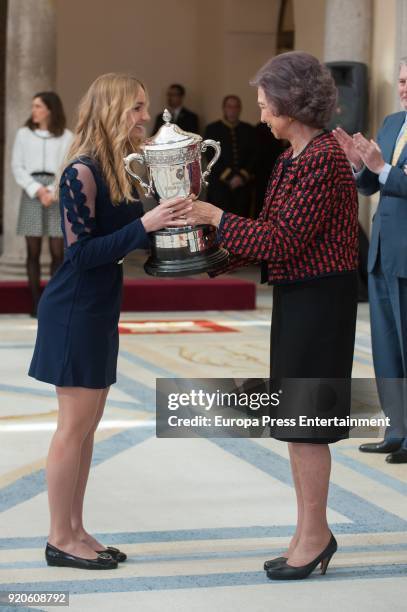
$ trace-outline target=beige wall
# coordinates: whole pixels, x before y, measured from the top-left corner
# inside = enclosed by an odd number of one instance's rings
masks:
[[[150,95],[152,116],[161,111],[165,103],[165,91],[170,82],[182,82],[187,88],[186,104],[200,115],[202,125],[219,117],[221,97],[229,93],[235,93],[243,99],[243,119],[256,123],[259,117],[256,101],[256,92],[249,84],[257,69],[275,53],[280,0],[172,0],[152,0],[148,3],[140,0],[55,0],[57,7],[57,88],[63,99],[71,126],[77,103],[92,80],[101,73],[112,71],[131,72],[146,82]],[[397,0],[373,0],[372,53],[369,68],[370,88],[369,133],[374,134],[385,115],[398,109],[394,92],[397,60],[395,56],[397,19],[396,12]],[[294,0],[295,48],[308,51],[323,61],[326,9],[328,0]]]
[[[196,0],[177,0],[175,11],[170,3],[160,0],[153,0],[149,3],[136,0],[85,0],[57,0],[57,85],[71,120],[78,101],[89,85],[98,75],[108,72],[130,72],[145,82],[151,96],[153,113],[157,112],[164,101],[164,94],[167,83],[174,81],[184,83],[188,90],[188,104],[192,107],[198,107],[195,62],[195,45],[197,25]],[[166,36],[161,35],[166,28]]]
[[[228,93],[237,93],[243,100],[243,119],[253,122],[258,121],[259,114],[256,103],[256,92],[247,84],[258,68],[275,52],[277,21],[280,0],[173,0],[152,0],[148,3],[140,0],[57,0],[57,86],[66,107],[69,120],[72,125],[75,109],[80,97],[95,77],[105,72],[116,71],[131,72],[146,83],[151,99],[151,113],[153,117],[164,107],[167,84],[180,81],[187,89],[186,105],[198,113],[203,124],[219,117],[221,98]]]
[[[324,59],[324,44],[325,22],[325,10],[326,0],[294,0],[294,15],[295,37],[295,49],[308,52],[314,55],[321,61]]]

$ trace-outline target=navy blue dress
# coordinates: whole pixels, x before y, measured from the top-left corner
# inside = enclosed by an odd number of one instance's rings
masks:
[[[112,205],[107,186],[96,162],[88,158],[80,158],[65,168],[60,183],[60,199],[61,219],[65,245],[64,261],[45,289],[40,301],[38,311],[38,330],[35,348],[29,371],[29,375],[39,380],[59,386],[70,386],[103,389],[115,382],[119,341],[118,330],[122,290],[123,270],[120,260],[133,249],[149,247],[148,237],[140,218],[144,214],[140,200]]]

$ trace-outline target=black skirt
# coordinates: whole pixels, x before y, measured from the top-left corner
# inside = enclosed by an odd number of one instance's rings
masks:
[[[283,391],[279,406],[270,414],[276,418],[294,417],[297,423],[300,417],[335,416],[341,417],[350,414],[351,395],[350,394],[356,323],[358,286],[356,271],[344,274],[322,277],[310,280],[277,285],[273,286],[273,306],[271,332],[270,374],[272,391]],[[283,441],[327,444],[348,437],[348,430],[318,427],[302,427],[300,436],[295,436],[301,429],[284,426],[271,425],[270,436]]]

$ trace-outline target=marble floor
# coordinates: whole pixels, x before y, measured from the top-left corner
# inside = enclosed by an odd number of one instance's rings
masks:
[[[55,424],[57,409],[53,388],[26,377],[36,332],[36,322],[26,316],[0,316],[0,590],[69,591],[71,610],[190,612],[290,611],[303,610],[340,612],[405,611],[407,594],[407,467],[386,465],[383,456],[362,455],[357,449],[360,440],[350,439],[333,446],[333,467],[329,501],[329,519],[340,546],[325,577],[315,574],[306,581],[271,583],[262,570],[263,560],[279,554],[291,536],[296,517],[286,444],[271,439],[156,439],[155,434],[155,378],[160,377],[242,378],[267,376],[271,292],[259,290],[257,310],[236,312],[124,313],[121,328],[135,333],[122,333],[118,369],[118,381],[110,393],[104,418],[99,430],[86,503],[87,527],[107,544],[118,545],[129,553],[129,560],[114,571],[98,573],[72,569],[47,568],[43,552],[49,526],[44,470],[49,441]],[[367,305],[359,306],[354,371],[356,377],[372,377],[372,367]],[[234,333],[191,328],[191,322],[199,320],[233,328]],[[34,608],[27,605],[24,609],[55,609],[44,604]]]

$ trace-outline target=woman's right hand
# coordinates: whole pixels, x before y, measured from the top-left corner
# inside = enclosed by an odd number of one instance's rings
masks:
[[[344,151],[349,161],[355,169],[356,173],[363,169],[364,163],[361,157],[357,151],[352,136],[348,135],[342,128],[336,127],[332,132],[334,136]]]
[[[54,197],[53,192],[49,191],[46,187],[42,186],[37,190],[36,195],[36,196],[44,207],[47,208],[52,205],[55,201]]]
[[[48,194],[49,194],[49,192],[46,188],[45,186],[41,186],[37,191],[35,195],[40,200],[41,204],[44,204]]]
[[[156,206],[141,217],[141,220],[147,233],[169,227],[174,226],[174,222],[178,222],[177,225],[179,225],[180,219],[184,218],[186,223],[186,216],[192,209],[192,196],[186,199],[179,197],[166,200],[162,200],[159,205]]]

